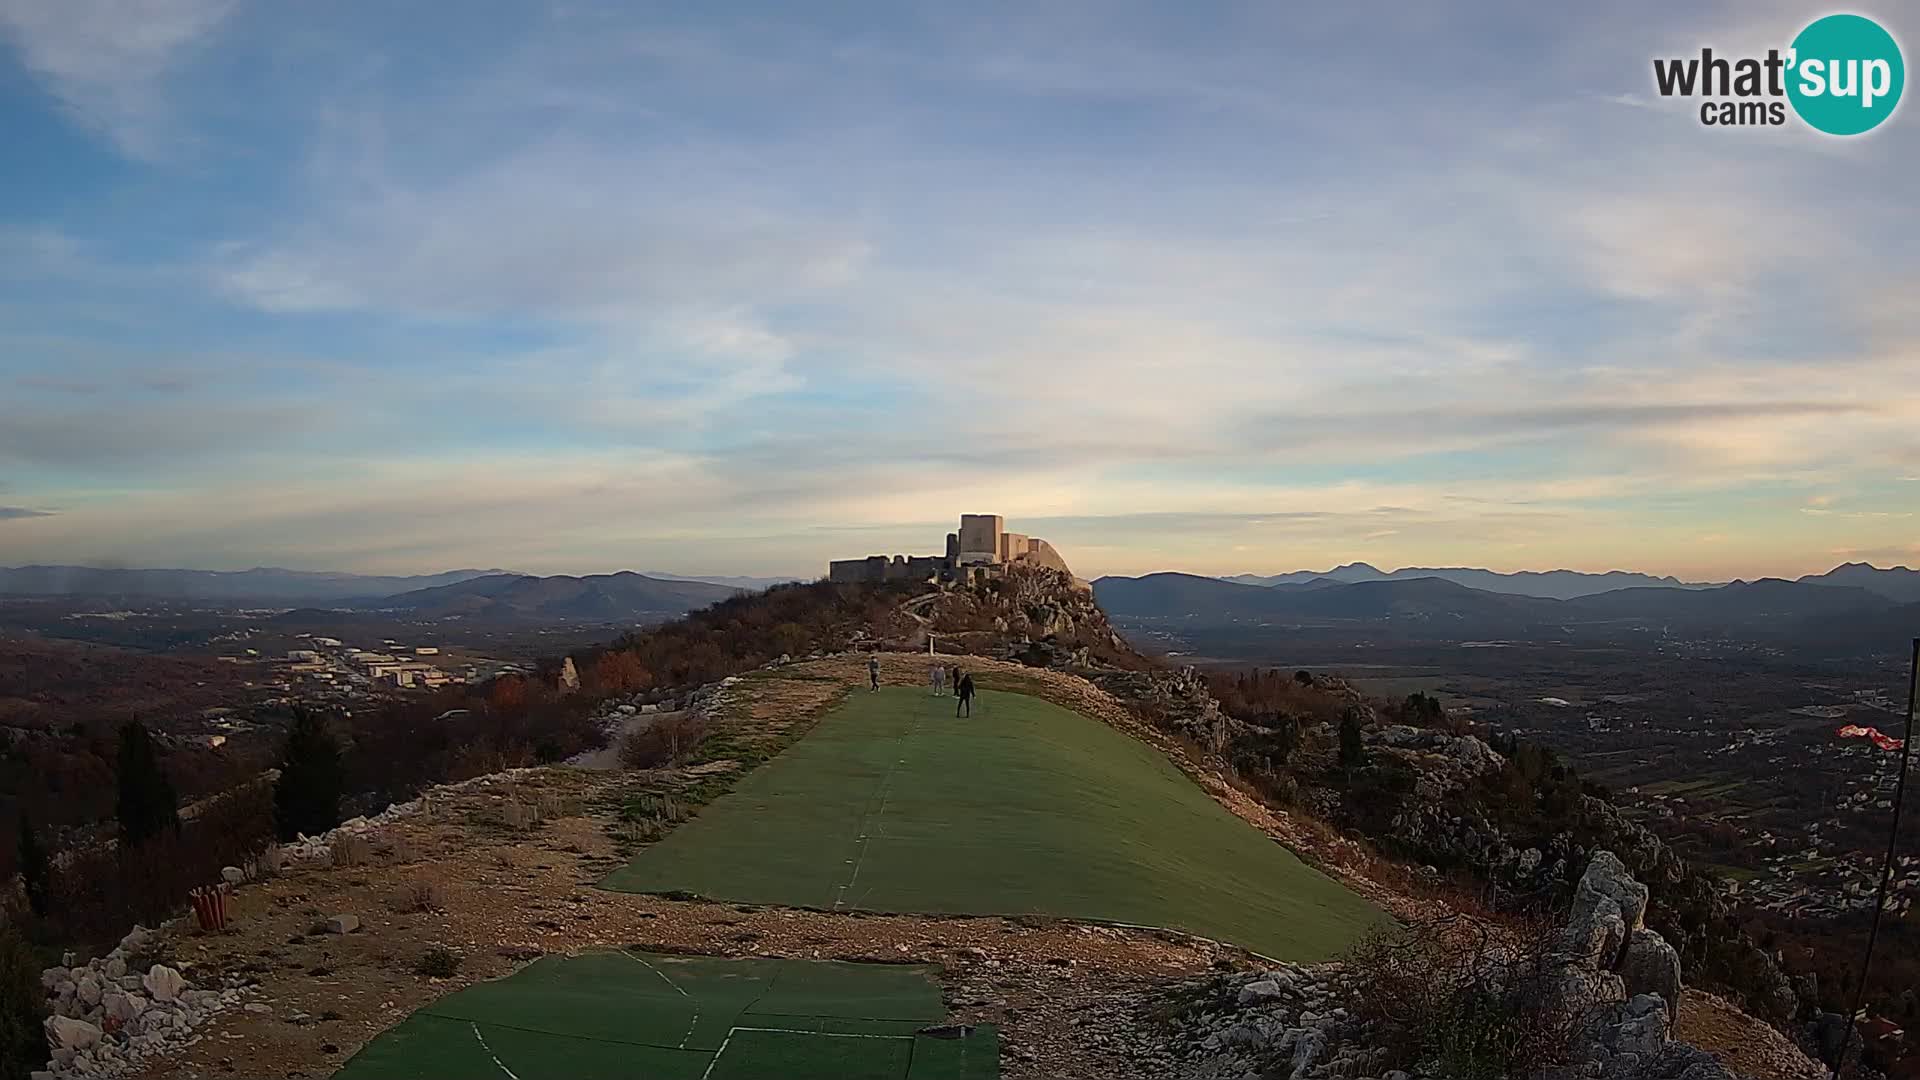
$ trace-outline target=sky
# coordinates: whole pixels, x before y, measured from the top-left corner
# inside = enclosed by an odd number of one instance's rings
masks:
[[[960,512],[996,513],[1057,545],[1079,574],[1278,572],[1340,563],[1636,570],[1707,580],[1818,572],[1844,560],[1920,565],[1920,119],[1910,102],[1871,135],[1839,140],[1800,126],[1718,129],[1653,92],[1652,58],[1782,47],[1823,8],[1801,3],[1137,3],[605,4],[272,4],[247,0],[0,0],[0,562],[418,572],[465,566],[570,574],[624,569],[814,576],[831,557],[937,552]],[[1874,14],[1915,53],[1920,13],[1889,4]]]

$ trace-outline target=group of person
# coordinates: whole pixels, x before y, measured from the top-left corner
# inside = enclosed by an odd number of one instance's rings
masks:
[[[949,683],[956,698],[956,717],[971,716],[971,707],[976,691],[972,674],[963,672],[958,664],[945,665],[935,662],[929,668],[929,684],[934,696],[947,696]],[[871,693],[880,690],[880,658],[876,653],[869,658],[868,669]]]

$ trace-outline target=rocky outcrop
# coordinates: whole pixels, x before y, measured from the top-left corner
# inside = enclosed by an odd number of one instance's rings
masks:
[[[1678,955],[1655,933],[1642,925],[1649,892],[1611,852],[1600,851],[1589,862],[1566,920],[1536,951],[1523,944],[1486,947],[1471,964],[1472,999],[1532,1017],[1514,1030],[1563,1031],[1554,1063],[1514,1072],[1534,1080],[1735,1080],[1735,1075],[1705,1052],[1671,1040],[1672,1018],[1681,994]],[[1221,975],[1174,988],[1142,1011],[1169,1017],[1169,1057],[1182,1064],[1168,1074],[1188,1080],[1253,1077],[1310,1080],[1338,1077],[1412,1080],[1441,1072],[1436,1062],[1394,1060],[1392,1049],[1464,1020],[1447,1012],[1415,1021],[1386,1019],[1366,1006],[1367,972],[1333,964],[1312,968],[1293,966]],[[1491,1067],[1505,1062],[1482,1060],[1477,1065]],[[1431,1065],[1435,1072],[1406,1071]]]
[[[1223,753],[1233,736],[1245,726],[1225,714],[1211,692],[1204,676],[1191,667],[1176,672],[1164,670],[1108,672],[1092,676],[1091,681],[1157,727],[1179,736],[1214,754]]]
[[[77,965],[70,953],[67,964],[43,970],[41,982],[48,995],[49,1016],[44,1024],[50,1055],[48,1077],[105,1077],[137,1069],[143,1062],[199,1040],[195,1030],[216,1014],[241,1003],[253,988],[231,981],[217,988],[198,988],[178,969],[163,963],[145,964],[145,972],[135,971],[156,940],[154,932],[137,926],[105,957]]]
[[[1572,909],[1546,957],[1544,1008],[1564,1010],[1579,1034],[1573,1047],[1573,1068],[1565,1076],[1652,1080],[1684,1076],[1689,1080],[1715,1080],[1734,1076],[1710,1057],[1690,1048],[1669,1052],[1669,1040],[1682,995],[1680,956],[1658,933],[1643,925],[1650,892],[1613,852],[1595,852],[1575,891]]]
[[[1625,992],[1631,997],[1648,994],[1658,997],[1669,1005],[1670,1011],[1677,1013],[1682,986],[1681,963],[1677,950],[1654,931],[1643,928],[1632,932],[1615,968],[1623,981]]]
[[[945,640],[971,650],[1038,666],[1080,669],[1095,667],[1144,667],[1140,656],[1116,633],[1088,587],[1066,571],[1034,563],[1009,563],[1004,573],[945,587],[929,601],[917,600],[925,627]]]
[[[1257,971],[1225,974],[1175,988],[1158,1001],[1146,1003],[1146,1010],[1158,1015],[1173,1014],[1167,1024],[1167,1055],[1178,1063],[1163,1075],[1189,1080],[1250,1077],[1271,1077],[1304,1080],[1332,1077],[1376,1077],[1386,1074],[1387,1050],[1367,1045],[1361,1028],[1344,1004],[1337,968],[1285,965]]]

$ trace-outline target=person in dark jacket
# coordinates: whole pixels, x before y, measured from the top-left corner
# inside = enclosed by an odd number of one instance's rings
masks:
[[[877,652],[870,657],[868,664],[868,669],[870,680],[870,692],[877,692],[880,688],[880,662]]]
[[[956,719],[964,708],[966,716],[970,718],[972,701],[975,695],[975,686],[971,674],[962,674],[956,686],[956,691],[959,700],[956,706]]]

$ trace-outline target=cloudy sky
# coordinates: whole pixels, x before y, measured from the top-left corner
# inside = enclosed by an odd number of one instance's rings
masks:
[[[1911,103],[1870,137],[1831,140],[1801,126],[1719,131],[1651,95],[1651,58],[1783,46],[1820,8],[1802,3],[1207,3],[539,4],[273,4],[235,0],[0,0],[0,561],[412,571],[499,565],[532,572],[818,573],[827,557],[935,549],[959,511],[995,512],[1058,545],[1080,573],[1281,571],[1364,558],[1377,564],[1645,570],[1700,578],[1805,573],[1848,559],[1920,564],[1920,121]]]

